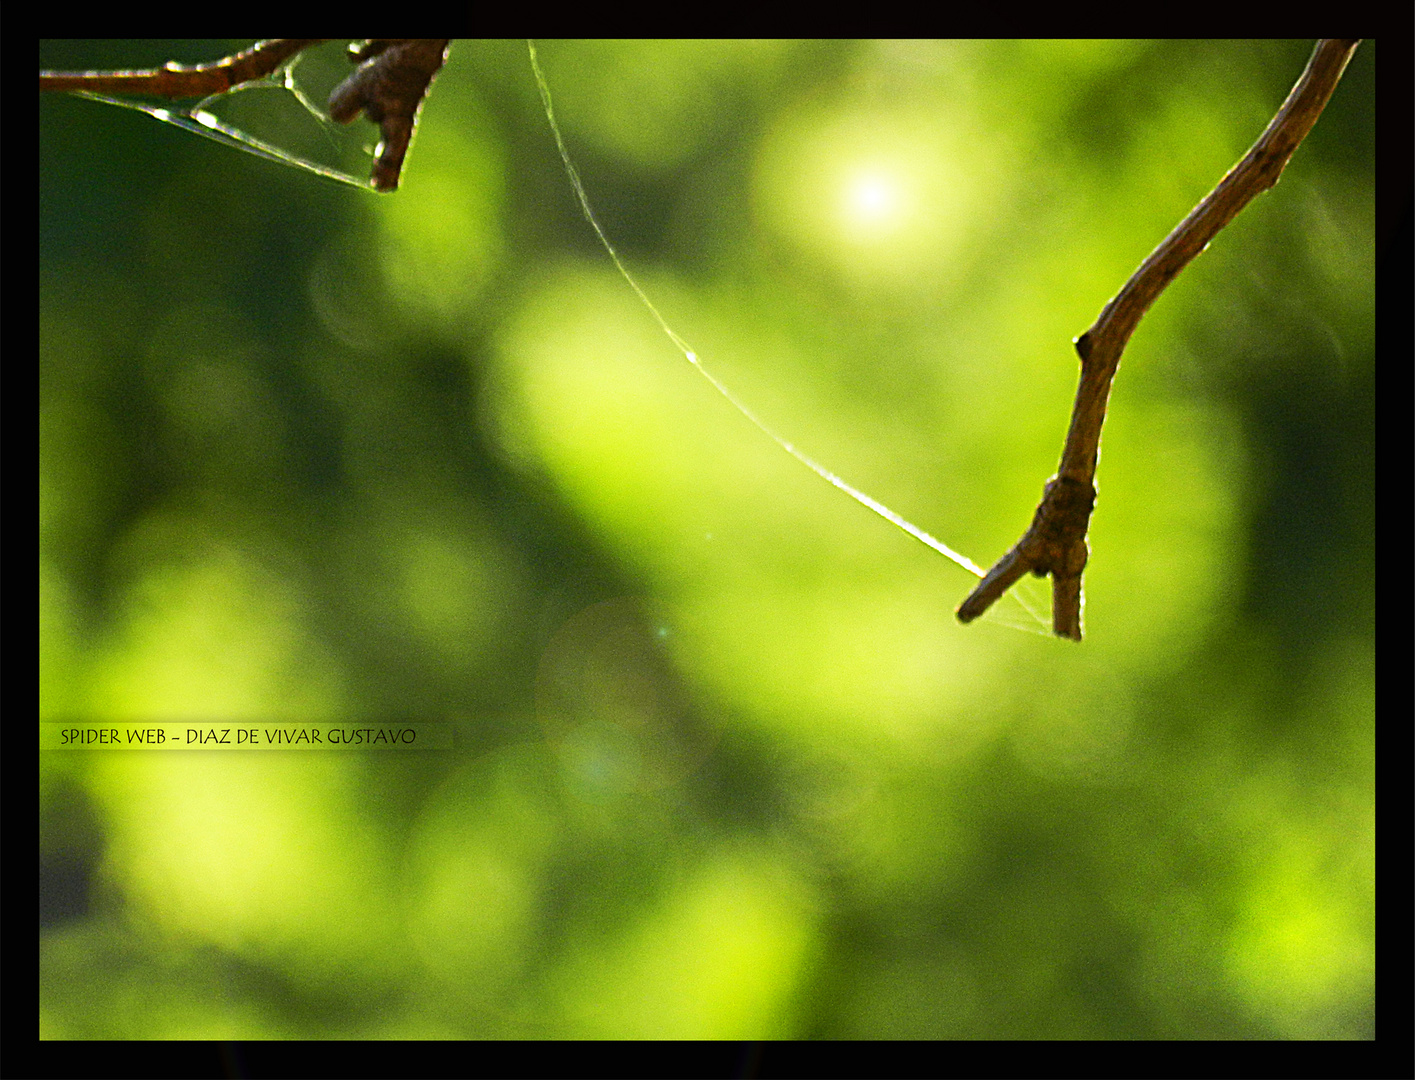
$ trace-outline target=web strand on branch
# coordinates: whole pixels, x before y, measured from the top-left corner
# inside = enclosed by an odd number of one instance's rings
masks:
[[[323,99],[338,80],[348,75],[349,64],[339,43],[310,39],[278,39],[214,64],[189,67],[174,65],[148,72],[43,73],[42,89],[69,91],[74,95],[142,113],[162,122],[261,158],[365,190],[379,190],[374,181],[354,174],[375,155],[365,132],[344,128],[313,101]],[[305,81],[329,84],[313,90],[302,85]]]

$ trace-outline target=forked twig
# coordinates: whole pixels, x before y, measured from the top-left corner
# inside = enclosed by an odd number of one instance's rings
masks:
[[[350,47],[350,59],[361,66],[330,93],[329,106],[331,118],[346,124],[362,112],[380,128],[381,139],[370,179],[378,191],[395,191],[423,102],[433,78],[446,59],[449,39],[371,39]],[[188,66],[171,62],[158,69],[132,71],[40,72],[40,91],[76,91],[94,94],[157,97],[173,100],[214,97],[245,83],[267,77],[298,52],[331,39],[271,39],[216,62]]]
[[[332,91],[328,101],[331,118],[340,123],[348,123],[361,112],[380,127],[382,139],[377,151],[371,179],[376,189],[387,192],[396,189],[403,163],[416,127],[419,112],[432,80],[445,61],[450,39],[371,39],[350,49],[350,59],[360,65],[355,72]]]
[[[1101,434],[1110,387],[1125,346],[1141,318],[1166,287],[1255,196],[1275,185],[1293,153],[1311,130],[1334,91],[1359,39],[1326,39],[1318,42],[1303,74],[1272,121],[1250,150],[1150,255],[1103,310],[1092,327],[1074,342],[1083,367],[1058,473],[1047,483],[1031,524],[1019,541],[995,564],[957,610],[959,620],[966,623],[978,617],[1025,573],[1053,577],[1053,633],[1079,641],[1082,637],[1082,574],[1089,555],[1086,537],[1096,495],[1094,483]]]

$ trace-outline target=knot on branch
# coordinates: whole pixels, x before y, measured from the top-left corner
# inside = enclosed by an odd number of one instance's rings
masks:
[[[1096,496],[1094,485],[1068,476],[1055,476],[1045,485],[1043,497],[1025,534],[990,570],[957,610],[957,618],[966,623],[983,614],[1009,587],[1029,571],[1038,577],[1053,576],[1053,628],[1056,635],[1081,640],[1081,576],[1088,559],[1087,531]]]
[[[1051,573],[1056,578],[1079,577],[1088,561],[1087,531],[1096,496],[1095,486],[1069,477],[1057,476],[1048,481],[1030,529],[1022,542],[1033,574],[1041,578]]]
[[[348,123],[362,112],[380,128],[381,139],[372,173],[372,183],[377,190],[387,192],[397,189],[402,166],[416,127],[419,110],[433,78],[446,59],[448,39],[371,39],[350,48],[350,60],[361,65],[331,92],[328,105],[331,118],[340,123]]]

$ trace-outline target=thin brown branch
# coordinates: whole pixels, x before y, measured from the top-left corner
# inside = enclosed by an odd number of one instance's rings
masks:
[[[40,72],[40,91],[60,92],[79,91],[98,94],[156,97],[173,100],[206,97],[223,93],[240,84],[262,78],[270,74],[288,59],[304,49],[329,39],[273,39],[258,42],[251,48],[211,63],[187,66],[170,62],[158,69],[132,71]]]
[[[956,611],[965,624],[979,616],[1025,573],[1053,577],[1053,633],[1079,641],[1082,637],[1082,573],[1088,557],[1086,536],[1095,497],[1094,479],[1109,391],[1123,351],[1143,315],[1170,283],[1255,196],[1275,185],[1292,155],[1311,130],[1334,91],[1359,40],[1319,40],[1303,74],[1263,134],[1243,158],[1146,259],[1075,344],[1083,367],[1058,473],[1048,482],[1032,523],[1019,541],[1000,559]]]

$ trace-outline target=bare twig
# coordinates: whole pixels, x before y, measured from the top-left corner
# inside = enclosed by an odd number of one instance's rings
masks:
[[[422,104],[432,80],[446,59],[449,39],[371,39],[350,47],[350,59],[360,66],[331,92],[328,105],[332,119],[347,124],[362,112],[380,128],[381,140],[370,176],[374,187],[385,192],[396,189]],[[266,77],[302,50],[331,39],[274,39],[258,42],[254,47],[212,63],[188,66],[171,62],[158,69],[134,71],[40,72],[40,91],[75,91],[97,94],[156,97],[174,100],[213,97],[248,82]]]
[[[271,39],[256,43],[252,48],[211,63],[187,66],[170,62],[158,69],[133,71],[40,72],[39,90],[56,92],[81,91],[89,93],[157,97],[173,100],[206,97],[223,93],[243,83],[263,78],[277,69],[284,62],[304,49],[329,39]]]
[[[1090,328],[1074,342],[1083,367],[1058,473],[1049,481],[1028,531],[993,567],[957,610],[959,620],[966,623],[976,618],[1027,572],[1053,578],[1053,628],[1055,635],[1081,641],[1081,578],[1088,556],[1086,536],[1095,498],[1094,479],[1109,390],[1125,346],[1146,311],[1175,277],[1258,194],[1276,184],[1287,163],[1320,116],[1359,40],[1319,40],[1306,69],[1277,114],[1250,150],[1139,267]]]

